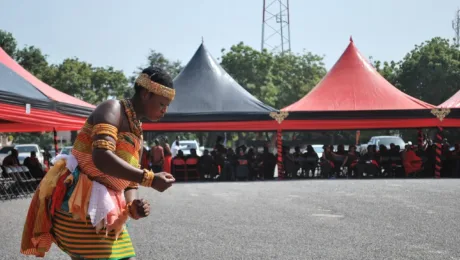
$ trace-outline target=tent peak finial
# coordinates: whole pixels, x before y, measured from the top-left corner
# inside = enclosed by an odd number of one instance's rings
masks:
[[[202,44],[204,44],[204,37],[202,35]]]
[[[350,38],[350,42],[353,43],[353,39],[351,35]]]

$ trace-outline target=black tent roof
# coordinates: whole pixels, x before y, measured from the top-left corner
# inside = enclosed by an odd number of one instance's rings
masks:
[[[82,117],[87,117],[91,113],[95,106],[59,91],[41,81],[22,67],[3,50],[0,47],[0,104],[16,105],[23,106],[28,103],[34,108],[54,111],[68,115]]]
[[[219,64],[211,55],[202,43],[189,62],[178,76],[174,80],[174,87],[176,90],[176,95],[175,99],[171,104],[165,117],[161,121],[165,122],[184,121],[194,122],[215,121],[273,120],[269,115],[269,113],[276,110],[262,102],[253,96],[235,81]]]

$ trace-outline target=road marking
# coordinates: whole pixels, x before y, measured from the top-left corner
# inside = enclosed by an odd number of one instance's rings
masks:
[[[288,197],[295,198],[299,198],[302,196],[296,195],[288,195]]]
[[[194,197],[198,197],[200,195],[193,193],[191,193],[190,196]]]
[[[312,216],[317,217],[322,217],[337,218],[342,218],[345,216],[341,215],[327,214],[312,214]]]

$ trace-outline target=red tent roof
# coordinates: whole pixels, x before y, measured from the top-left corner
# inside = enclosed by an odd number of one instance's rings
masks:
[[[26,80],[27,81],[50,99],[56,101],[63,103],[85,107],[90,108],[96,108],[92,105],[79,99],[59,91],[46,84],[38,79],[26,70],[21,66],[13,59],[0,47],[0,63],[4,65]]]
[[[450,98],[438,106],[438,107],[443,108],[460,108],[460,90]]]
[[[282,110],[291,112],[296,111],[354,111],[387,110],[426,109],[434,108],[434,106],[412,97],[404,93],[385,80],[356,48],[351,39],[350,43],[340,58],[333,67],[317,86],[310,91],[306,96]]]
[[[31,108],[30,114],[25,114],[25,107],[6,104],[0,104],[0,132],[27,132],[50,131],[54,129],[58,130],[79,130],[85,122],[86,118],[78,117],[70,115],[66,115],[55,111],[45,110],[35,108]]]

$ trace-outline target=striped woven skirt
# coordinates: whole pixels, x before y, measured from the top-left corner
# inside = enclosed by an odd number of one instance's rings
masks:
[[[91,220],[88,216],[86,221],[76,220],[72,218],[72,216],[64,211],[56,211],[52,220],[52,228],[51,232],[58,247],[72,257],[88,259],[108,259],[112,260],[133,257],[136,255],[129,235],[126,229],[121,233],[116,241],[114,231],[108,233],[106,237],[105,229],[101,230],[99,234],[96,233],[96,229],[91,224]]]

